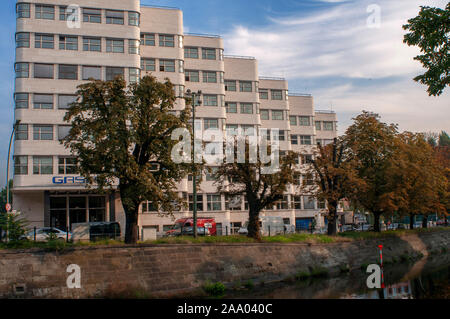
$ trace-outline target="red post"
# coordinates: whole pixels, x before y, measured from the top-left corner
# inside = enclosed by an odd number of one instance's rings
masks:
[[[378,246],[380,250],[380,255],[381,271],[381,277],[382,281],[381,288],[385,289],[384,276],[383,261],[383,257],[382,253],[383,245],[380,245]]]

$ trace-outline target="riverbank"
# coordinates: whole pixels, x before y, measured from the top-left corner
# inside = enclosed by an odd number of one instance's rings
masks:
[[[16,250],[0,250],[0,298],[58,298],[151,297],[155,298],[199,295],[207,283],[222,283],[229,288],[238,283],[251,283],[257,285],[261,283],[278,282],[291,278],[324,274],[331,276],[335,276],[343,272],[356,270],[379,261],[378,245],[383,245],[385,264],[391,265],[428,256],[447,255],[447,250],[450,245],[450,231],[444,229],[432,231],[403,232],[375,238],[354,239],[329,243],[280,243],[274,242],[252,243],[151,244],[128,246],[119,245],[105,246],[66,247],[62,250],[52,251],[40,248]],[[79,265],[81,270],[81,289],[68,289],[66,283],[68,275],[67,267],[72,264]]]

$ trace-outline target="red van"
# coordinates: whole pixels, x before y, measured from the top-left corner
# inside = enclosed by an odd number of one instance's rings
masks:
[[[193,218],[187,218],[183,219],[180,219],[175,222],[174,226],[170,230],[166,232],[165,236],[193,236],[194,232],[193,226],[194,222]],[[199,236],[216,236],[217,232],[216,223],[214,218],[197,218],[197,232]]]

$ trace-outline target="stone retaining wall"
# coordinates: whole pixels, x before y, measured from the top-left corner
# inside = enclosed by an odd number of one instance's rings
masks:
[[[208,281],[229,284],[251,280],[255,282],[264,282],[279,281],[302,272],[308,272],[319,267],[325,268],[331,273],[337,273],[341,268],[358,269],[361,265],[378,262],[379,258],[378,244],[384,245],[384,260],[388,262],[398,260],[403,256],[428,255],[430,252],[450,247],[450,231],[441,231],[408,236],[331,244],[237,244],[171,245],[125,247],[88,247],[68,249],[61,252],[48,252],[37,249],[22,251],[0,250],[0,298],[87,298],[111,296],[116,298],[122,294],[140,292],[152,297],[168,297],[194,293]],[[67,267],[72,264],[78,264],[81,269],[81,289],[68,289],[66,283],[68,275]]]

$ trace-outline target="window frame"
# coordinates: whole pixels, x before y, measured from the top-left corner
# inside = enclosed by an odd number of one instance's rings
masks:
[[[15,35],[16,48],[30,48],[31,39],[30,32],[17,32]],[[23,37],[24,36],[26,37]]]
[[[34,38],[35,43],[34,48],[43,49],[54,49],[55,47],[55,36],[54,34],[36,33],[35,34],[35,40]],[[50,46],[45,46],[48,45],[51,44]],[[50,39],[51,37],[51,41]]]
[[[237,85],[236,80],[226,80],[224,81],[225,83],[225,90],[228,92],[237,92]],[[230,83],[232,83],[231,87],[230,84]]]
[[[125,53],[125,41],[124,39],[108,38],[106,40],[106,52],[109,53],[116,53],[121,54]],[[120,50],[118,51],[117,52],[117,47]]]
[[[54,79],[55,77],[55,68],[54,64],[38,63],[34,63],[33,72],[33,76],[34,78],[47,79]],[[51,76],[52,77],[41,76],[37,76],[36,73],[36,67],[38,66],[51,66],[51,71],[52,69]]]
[[[240,92],[246,93],[250,93],[253,92],[253,83],[250,81],[239,81],[239,88]]]
[[[202,71],[203,84],[204,83],[218,83],[217,71]]]
[[[42,4],[35,4],[35,19],[51,20],[55,20],[55,7],[54,5]],[[44,12],[47,11],[44,9],[53,9],[48,12]],[[48,17],[45,17],[45,15],[48,15]],[[40,8],[40,10],[37,9]]]
[[[53,125],[41,124],[33,124],[33,141],[53,141],[54,139],[54,129]],[[50,130],[46,130],[46,129],[50,129],[51,127],[51,133]]]
[[[175,60],[167,59],[159,59],[159,71],[162,72],[169,72],[171,73],[176,72]],[[166,63],[173,63],[173,72],[172,69],[172,65],[168,65],[167,67]]]
[[[54,98],[53,94],[46,94],[34,93],[33,96],[33,109],[36,110],[50,110],[54,109]],[[50,102],[38,102],[36,101],[38,97],[41,97],[42,99],[45,97],[49,97]]]
[[[245,102],[241,102],[240,105],[240,114],[254,114],[254,105],[253,103]],[[251,110],[251,111],[248,110],[252,109]]]
[[[83,36],[83,51],[88,52],[102,52],[102,39],[99,37],[88,37]],[[98,44],[93,44],[92,41],[98,41]],[[98,50],[94,50],[91,48],[97,48],[98,46]]]
[[[87,81],[92,78],[93,79],[96,80],[102,80],[102,67],[100,66],[95,66],[83,65],[82,68],[82,79],[83,81]],[[85,68],[95,69],[99,69],[100,73],[100,77],[98,78],[93,78],[94,77],[86,78],[85,75]]]
[[[14,94],[15,108],[16,109],[27,109],[29,108],[29,104],[30,94],[28,93],[21,92],[17,92]],[[26,96],[26,100],[25,98],[18,98],[21,96]],[[18,107],[18,105],[25,105],[26,102],[26,107],[22,106]]]
[[[96,23],[101,24],[102,22],[102,9],[94,8],[82,8],[82,12],[83,20],[84,23]],[[91,12],[86,12],[86,11],[90,11]]]
[[[78,36],[70,35],[59,35],[59,50],[78,51],[79,41]],[[73,46],[74,48],[71,47]]]
[[[202,59],[205,60],[217,60],[217,55],[216,48],[202,48]],[[212,51],[214,51],[214,53],[212,56]]]
[[[156,59],[152,58],[141,58],[141,70],[145,72],[155,72],[156,70]],[[147,63],[149,62],[154,62],[152,63]],[[151,68],[149,69],[148,69],[149,67]],[[153,69],[151,69],[152,66]]]
[[[23,140],[21,141],[28,140],[29,140],[29,125],[27,124],[20,124],[16,127],[15,134],[15,140],[18,141]]]
[[[53,175],[53,156],[33,156],[33,175]],[[50,160],[48,164],[47,162],[45,165],[41,161],[45,159]],[[43,167],[48,168],[46,169],[50,168],[51,170],[44,172],[43,171]]]
[[[16,4],[16,18],[30,18],[31,16],[31,4],[29,3],[21,2]],[[23,6],[27,7],[27,9],[20,8]],[[23,14],[24,12],[28,14],[25,15]]]
[[[125,23],[125,12],[121,10],[116,10],[106,9],[105,12],[105,16],[106,24],[117,25],[124,25]]]
[[[141,33],[141,45],[146,46],[156,46],[156,35],[153,33]],[[151,37],[149,38],[151,39],[147,39],[147,36]],[[150,43],[154,43],[152,44],[148,44],[148,42]]]
[[[28,156],[20,155],[22,156],[14,156],[14,175],[28,175]],[[25,161],[21,161],[21,159],[23,160]]]
[[[159,34],[159,47],[164,47],[175,48],[175,35],[165,34]]]
[[[184,58],[197,59],[199,59],[199,47],[184,47]],[[195,49],[195,54],[191,54],[194,52]]]

